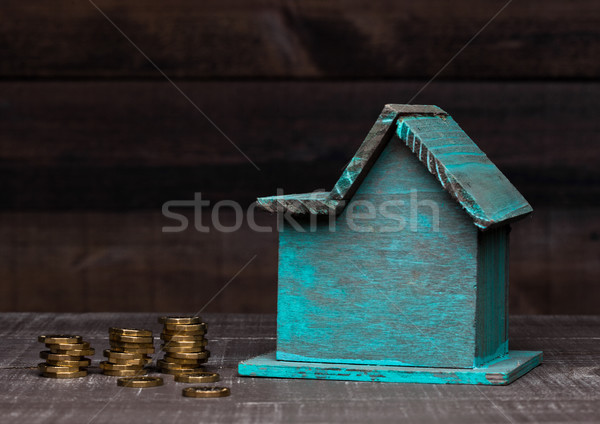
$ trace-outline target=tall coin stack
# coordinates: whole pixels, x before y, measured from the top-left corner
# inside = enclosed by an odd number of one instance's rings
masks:
[[[157,366],[162,373],[173,374],[182,374],[190,372],[198,371],[207,360],[210,355],[209,351],[205,349],[207,342],[205,335],[207,331],[207,325],[203,323],[200,317],[161,317],[158,322],[164,325],[163,330],[160,336],[163,342],[160,349],[165,352],[163,359],[158,361]]]
[[[49,350],[41,351],[39,356],[47,362],[38,364],[38,368],[44,377],[53,378],[75,378],[87,376],[87,368],[90,364],[90,359],[84,357],[95,354],[95,352],[88,342],[83,341],[82,337],[77,335],[42,335],[38,337],[38,341],[45,344]]]
[[[109,328],[109,341],[111,348],[108,350],[104,350],[103,354],[108,360],[100,362],[100,367],[104,375],[117,376],[137,376],[145,374],[143,367],[153,359],[149,356],[155,352],[154,348],[152,331],[147,330],[124,328]]]

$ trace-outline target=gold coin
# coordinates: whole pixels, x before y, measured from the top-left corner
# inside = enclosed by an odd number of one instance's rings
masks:
[[[39,363],[38,368],[42,373],[46,372],[55,373],[71,373],[76,372],[80,370],[78,366],[72,367],[67,367],[55,366],[45,363]]]
[[[216,382],[220,380],[219,374],[215,373],[208,372],[202,371],[194,372],[183,374],[178,374],[174,376],[174,381],[186,383],[209,383]]]
[[[50,352],[54,354],[73,356],[92,356],[95,354],[95,350],[96,349],[92,348],[81,350],[63,350],[50,348]]]
[[[145,374],[145,370],[141,369],[135,370],[107,370],[105,369],[101,372],[105,375],[112,376],[144,376]]]
[[[42,376],[49,378],[65,379],[72,378],[76,378],[83,377],[87,376],[87,371],[85,370],[75,371],[77,372],[67,373],[59,373],[47,372],[43,372]]]
[[[37,340],[42,343],[51,344],[67,344],[78,343],[82,342],[82,337],[77,335],[40,335]]]
[[[109,330],[109,334],[140,337],[152,337],[153,334],[151,330],[138,329],[130,328],[120,328],[110,327]]]
[[[199,324],[187,324],[183,325],[177,324],[165,324],[164,327],[163,332],[181,333],[196,332],[207,332],[206,324],[201,323]]]
[[[138,343],[132,343],[109,340],[109,343],[111,347],[125,348],[133,348],[138,349],[149,348],[153,348],[154,346],[152,342]]]
[[[157,363],[158,367],[161,368],[176,370],[187,369],[193,369],[201,367],[201,365],[197,363],[195,364],[181,364],[168,362],[164,360],[158,360]]]
[[[202,334],[194,335],[189,335],[188,333],[174,334],[170,334],[160,333],[160,339],[165,341],[180,342],[178,341],[187,342],[193,342],[202,341],[206,340]]]
[[[207,345],[208,341],[206,340],[201,340],[197,341],[167,341],[163,342],[161,346],[170,347],[181,347],[188,348],[199,347],[203,347]]]
[[[187,397],[202,398],[225,397],[230,395],[230,389],[225,387],[205,386],[186,387],[182,392],[183,396]]]
[[[140,359],[122,359],[108,358],[108,362],[113,364],[120,365],[135,365],[142,366],[147,364],[151,362],[151,359],[144,358]]]
[[[204,347],[202,347],[202,346],[189,348],[185,347],[180,347],[164,346],[165,345],[161,346],[161,351],[162,351],[169,354],[174,353],[200,353],[204,351]]]
[[[112,342],[128,343],[143,344],[153,344],[153,337],[142,337],[122,335],[115,335],[111,334],[108,339]]]
[[[172,352],[168,353],[168,356],[173,358],[182,359],[205,359],[209,357],[210,357],[210,351],[206,350],[202,352]]]
[[[51,350],[59,350],[63,351],[72,350],[83,350],[91,348],[89,342],[67,343],[51,343],[45,342],[46,346]]]
[[[206,334],[206,332],[202,330],[194,331],[186,331],[170,330],[166,330],[166,329],[161,332],[161,336],[167,337],[174,337],[172,336],[184,337],[188,338],[189,337],[200,337],[204,338]],[[160,338],[164,340],[164,338],[162,337]]]
[[[206,362],[207,361],[206,357],[201,359],[187,359],[175,358],[169,355],[165,355],[163,359],[167,362],[173,363],[184,364],[201,364]]]
[[[176,375],[188,373],[193,372],[199,370],[197,368],[183,369],[176,369],[158,368],[159,372],[166,374]]]
[[[79,360],[55,360],[47,359],[46,362],[49,365],[60,367],[85,367],[89,366],[91,362],[90,359],[84,358],[83,358]]]
[[[194,317],[184,317],[166,316],[158,318],[158,322],[162,324],[177,325],[199,324],[202,322],[201,318],[196,316]]]
[[[117,380],[117,385],[122,387],[143,388],[154,387],[163,385],[163,379],[160,377],[146,376],[141,377],[127,378],[121,378]]]
[[[55,354],[50,351],[41,351],[39,355],[42,359],[57,361],[65,360],[66,361],[75,361],[85,359],[80,356],[75,356],[59,354]]]
[[[110,359],[130,360],[145,359],[152,359],[146,355],[142,353],[124,352],[119,352],[107,349],[103,351],[103,356],[104,356]]]
[[[119,370],[141,370],[143,367],[143,365],[132,365],[116,364],[106,361],[102,361],[99,363],[99,367],[103,370],[108,370],[112,371]]]
[[[120,353],[126,353],[147,354],[151,354],[155,353],[155,351],[154,347],[150,348],[133,348],[115,347],[111,347],[111,352]]]

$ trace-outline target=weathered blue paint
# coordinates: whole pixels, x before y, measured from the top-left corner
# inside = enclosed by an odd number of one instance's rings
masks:
[[[469,218],[399,139],[394,137],[379,158],[346,208],[336,219],[336,232],[328,232],[328,222],[320,223],[312,233],[309,223],[303,223],[305,232],[296,231],[288,224],[280,234],[277,358],[283,360],[342,363],[472,368],[476,354],[477,250],[478,231]],[[377,210],[375,219],[349,221],[367,199]],[[379,213],[383,204],[391,201],[398,203],[387,208],[388,217]],[[358,224],[362,230],[372,226],[372,231],[356,232]],[[400,219],[405,221],[405,229],[400,229]],[[436,214],[430,204],[439,209]],[[391,212],[397,219],[389,218]]]
[[[477,338],[475,366],[479,366],[508,353],[508,277],[509,255],[509,234],[510,228],[507,224],[484,232],[479,232],[478,249],[478,278],[476,324]]]
[[[288,212],[299,215],[310,214],[319,215],[340,214],[357,190],[395,132],[403,140],[430,173],[436,176],[441,186],[461,205],[477,227],[484,230],[520,219],[532,212],[531,206],[508,180],[446,112],[434,106],[410,105],[386,105],[371,130],[331,191],[315,197],[305,194],[297,194],[258,198],[258,205],[271,212]]]
[[[285,195],[258,199],[258,204],[268,211],[291,213],[302,221],[295,225],[285,224],[280,237],[277,353],[240,363],[240,374],[258,376],[431,383],[508,384],[541,362],[541,352],[509,352],[507,302],[508,274],[508,223],[530,214],[531,206],[446,112],[434,106],[387,105],[331,192]],[[329,231],[330,222],[312,219],[324,214],[335,221],[336,232]],[[367,219],[355,214],[369,212],[374,206],[375,214]]]
[[[276,360],[274,353],[263,355],[241,362],[238,367],[239,374],[243,376],[281,378],[321,379],[328,380],[345,380],[371,382],[446,384],[508,385],[541,363],[542,359],[542,352],[516,351],[510,351],[506,356],[499,360],[480,368],[469,369],[453,368],[432,368],[406,367],[332,364],[284,361]]]
[[[436,176],[439,182],[465,210],[479,228],[485,229],[520,218],[532,212],[531,206],[501,172],[476,145],[451,117],[411,116],[398,121],[397,134],[401,138],[428,170],[432,174]]]

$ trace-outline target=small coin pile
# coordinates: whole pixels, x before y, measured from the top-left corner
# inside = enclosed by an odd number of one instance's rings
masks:
[[[201,368],[202,364],[206,362],[211,353],[206,349],[207,341],[205,337],[207,330],[207,325],[203,323],[200,317],[159,317],[159,323],[163,324],[163,330],[160,336],[163,342],[160,349],[165,352],[163,359],[159,360],[157,364],[159,370],[163,373],[177,375],[197,371]]]
[[[127,328],[115,328],[111,327],[109,330],[109,337],[110,349],[104,350],[103,355],[108,359],[99,363],[103,374],[113,376],[138,376],[144,374],[143,367],[153,359],[149,355],[155,352],[154,348],[152,331],[146,330]]]
[[[90,364],[90,360],[84,356],[92,356],[95,352],[88,342],[83,341],[82,337],[77,335],[42,335],[38,337],[38,341],[45,344],[48,349],[40,352],[40,356],[46,362],[38,364],[38,368],[44,377],[51,378],[75,378],[87,376],[87,368]]]

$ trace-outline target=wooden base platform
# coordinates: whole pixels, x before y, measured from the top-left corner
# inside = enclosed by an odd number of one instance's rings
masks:
[[[508,356],[481,368],[471,369],[445,368],[405,367],[344,364],[297,362],[276,360],[274,352],[252,358],[240,363],[238,367],[239,374],[243,376],[261,377],[310,379],[343,380],[377,382],[412,383],[457,384],[508,385],[538,365],[542,362],[542,352],[532,351],[509,351]]]

